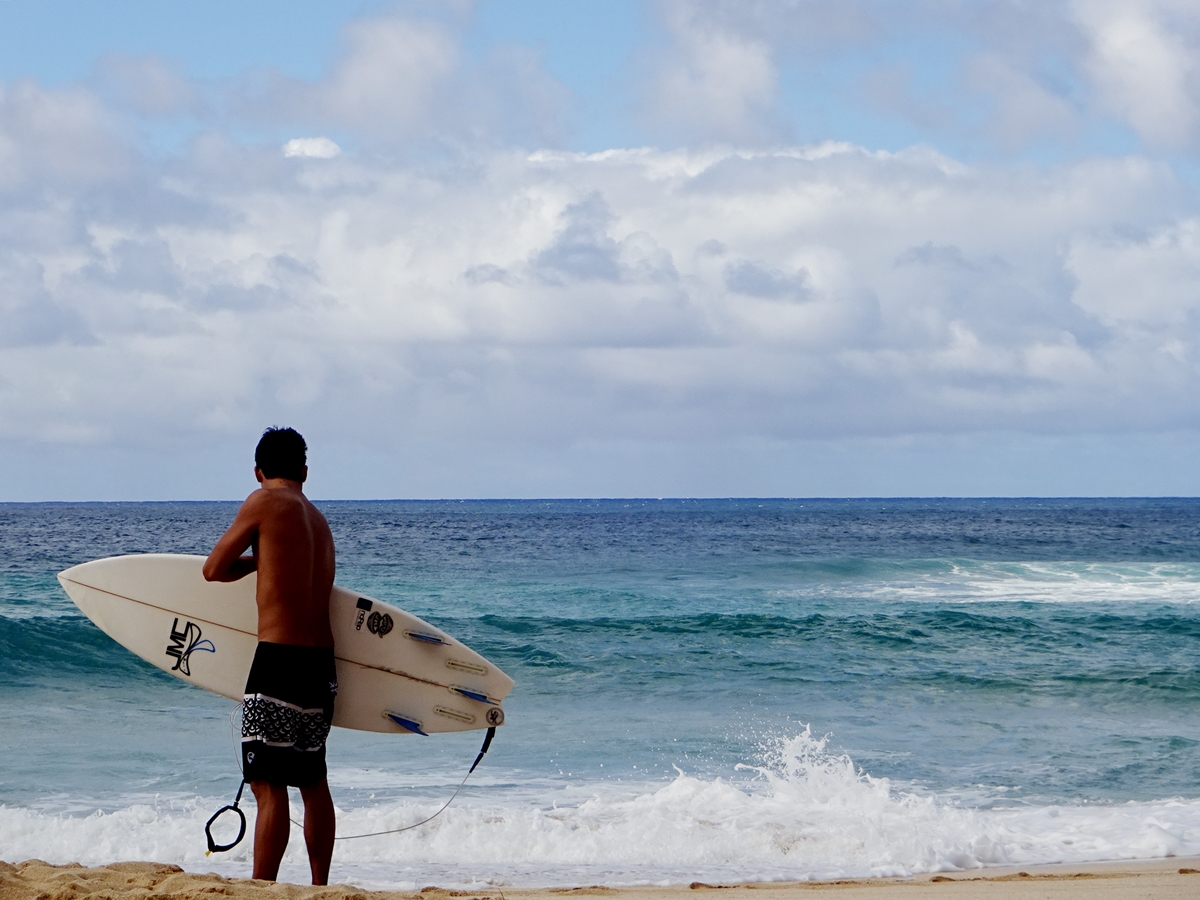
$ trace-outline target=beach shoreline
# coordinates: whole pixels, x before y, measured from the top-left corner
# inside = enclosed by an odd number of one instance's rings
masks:
[[[0,900],[180,900],[207,895],[242,900],[482,900],[562,900],[566,897],[606,897],[612,900],[674,900],[716,894],[723,900],[779,900],[830,892],[842,900],[902,898],[908,900],[975,898],[1123,898],[1132,896],[1168,900],[1196,897],[1200,892],[1200,857],[1174,857],[1161,859],[993,868],[889,878],[864,878],[794,882],[703,883],[651,886],[523,888],[484,886],[469,890],[432,887],[406,891],[370,891],[343,884],[322,887],[257,881],[184,871],[178,866],[146,862],[127,862],[91,867],[76,864],[54,865],[38,860],[0,864]]]

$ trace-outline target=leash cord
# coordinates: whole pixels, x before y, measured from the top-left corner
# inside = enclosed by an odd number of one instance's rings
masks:
[[[354,835],[335,837],[335,840],[347,840],[399,833],[419,827],[431,821],[447,809],[457,796],[488,750],[497,729],[493,726],[488,728],[483,744],[475,760],[454,792],[441,808],[426,819],[411,825],[400,828]],[[301,823],[291,820],[295,824],[303,828]]]
[[[221,808],[208,821],[205,827],[205,831],[209,848],[207,855],[213,852],[225,852],[237,845],[243,839],[246,829],[246,821],[244,813],[240,810],[239,805],[246,782],[243,777],[233,804]],[[496,732],[496,726],[488,727],[482,746],[470,768],[448,800],[433,814],[419,822],[400,828],[360,834],[335,837],[335,840],[347,840],[400,833],[417,828],[433,820],[446,810],[456,798],[489,749]],[[211,833],[211,826],[221,815],[230,811],[236,813],[240,820],[240,828],[238,836],[232,843],[224,845],[216,844]],[[241,755],[236,732],[241,733],[235,722],[235,718],[242,708],[240,703],[230,713],[231,736],[234,740],[234,747],[239,769],[243,773]],[[303,829],[303,824],[289,817],[289,821]]]

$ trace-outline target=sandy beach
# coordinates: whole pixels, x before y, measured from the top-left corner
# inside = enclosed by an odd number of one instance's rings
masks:
[[[973,898],[1144,898],[1171,900],[1200,896],[1200,858],[1172,859],[1013,869],[994,869],[964,873],[926,875],[902,879],[868,879],[821,882],[706,884],[609,888],[596,886],[572,888],[449,890],[431,886],[415,892],[367,892],[350,885],[316,887],[227,878],[214,874],[191,874],[176,866],[144,862],[125,862],[105,866],[51,865],[36,859],[14,864],[0,862],[0,900],[166,900],[221,895],[238,900],[516,900],[561,900],[566,897],[606,897],[612,900],[673,900],[717,894],[723,900],[785,900],[822,894],[848,900],[860,898],[910,900]]]

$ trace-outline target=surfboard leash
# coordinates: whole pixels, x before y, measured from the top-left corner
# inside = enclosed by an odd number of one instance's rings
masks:
[[[234,802],[221,808],[210,817],[205,826],[205,832],[208,848],[205,854],[206,858],[214,852],[226,852],[239,844],[244,837],[247,826],[245,815],[239,806],[246,782],[244,776],[238,740],[240,728],[236,720],[243,708],[243,703],[238,703],[229,713],[231,736],[234,742],[234,755],[240,772],[243,776],[238,788]],[[239,831],[235,840],[227,844],[217,844],[213,838],[211,830],[214,823],[224,814],[231,811],[239,817]]]
[[[334,840],[345,840],[399,833],[419,827],[431,821],[448,808],[457,796],[488,750],[496,731],[496,727],[491,725],[488,729],[481,748],[470,768],[452,795],[439,810],[424,820],[401,828],[362,834],[337,837]]]
[[[243,778],[238,788],[234,802],[219,809],[206,823],[205,830],[208,847],[207,856],[214,852],[226,852],[239,844],[244,837],[247,827],[245,813],[238,807],[247,781]],[[448,800],[435,813],[419,822],[400,828],[360,834],[335,837],[335,840],[348,840],[399,833],[414,829],[430,822],[447,809],[456,798],[489,749],[496,732],[496,726],[491,726],[487,730],[482,746],[470,768]],[[227,844],[217,844],[212,836],[211,827],[218,818],[228,812],[234,812],[239,818],[239,832],[235,840]],[[230,712],[231,730],[235,716],[240,709],[240,705]],[[303,829],[303,824],[289,817],[289,821]],[[239,768],[241,770],[240,752],[237,756]]]
[[[236,846],[244,837],[247,827],[247,822],[244,812],[238,807],[247,781],[243,779],[239,785],[233,804],[224,806],[212,815],[205,825],[205,831],[208,847],[205,855],[207,856],[214,852],[225,852]],[[229,811],[236,813],[240,822],[238,836],[230,843],[222,845],[216,843],[211,832],[212,825],[220,816]]]

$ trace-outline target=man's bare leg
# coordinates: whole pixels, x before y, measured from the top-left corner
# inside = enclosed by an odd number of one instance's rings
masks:
[[[311,867],[313,885],[327,885],[335,836],[335,812],[326,778],[317,783],[300,788],[305,807],[304,826],[304,834]]]
[[[255,827],[253,878],[272,881],[277,879],[279,867],[289,839],[290,828],[288,791],[286,785],[277,785],[255,780],[251,785],[257,804],[257,811]]]

